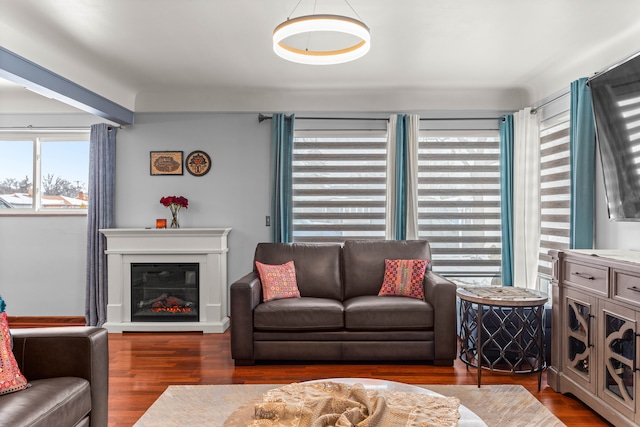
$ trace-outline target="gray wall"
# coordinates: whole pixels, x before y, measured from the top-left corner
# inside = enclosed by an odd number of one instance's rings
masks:
[[[0,216],[0,294],[7,303],[7,315],[12,316],[84,316],[86,257],[86,216],[11,216]]]
[[[258,123],[257,114],[191,114],[187,113],[171,114],[136,114],[136,125],[119,130],[117,135],[116,196],[116,227],[154,227],[156,218],[169,218],[169,211],[158,202],[162,196],[181,195],[189,198],[189,208],[179,213],[182,227],[230,227],[228,265],[228,283],[249,272],[256,243],[269,240],[269,228],[265,226],[265,217],[270,212],[269,179],[271,121]],[[7,302],[7,313],[11,316],[84,316],[85,277],[86,217],[23,216],[19,217],[0,216],[0,293]],[[149,151],[180,150],[186,155],[194,150],[203,150],[211,156],[213,167],[207,175],[197,178],[185,172],[184,176],[149,176]],[[0,117],[0,126],[51,125],[52,120],[70,126],[86,125],[86,117],[63,118],[59,116],[33,117]],[[92,122],[100,121],[92,117]]]
[[[265,226],[265,217],[270,211],[269,185],[271,122],[258,123],[257,114],[182,113],[176,114],[157,113],[136,115],[136,125],[119,130],[117,137],[116,218],[117,228],[154,227],[156,218],[170,218],[170,212],[158,202],[162,196],[174,195],[186,197],[189,201],[189,208],[180,212],[180,223],[182,227],[230,227],[228,263],[228,282],[232,282],[251,270],[253,254],[257,242],[269,240],[269,228]],[[212,169],[203,177],[194,177],[187,172],[182,176],[149,176],[149,151],[180,150],[186,155],[195,150],[202,150],[208,153],[212,160]]]

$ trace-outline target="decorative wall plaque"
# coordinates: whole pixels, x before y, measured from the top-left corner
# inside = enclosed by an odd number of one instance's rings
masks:
[[[150,175],[183,175],[183,151],[150,151]]]
[[[186,157],[185,164],[187,171],[191,174],[195,176],[202,176],[209,172],[211,165],[211,159],[209,155],[203,151],[197,150],[192,152]]]

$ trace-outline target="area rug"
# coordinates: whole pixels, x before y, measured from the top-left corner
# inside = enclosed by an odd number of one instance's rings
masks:
[[[262,393],[282,385],[266,384],[252,385],[211,385],[189,386],[169,386],[164,392],[135,424],[136,427],[220,426],[224,426],[225,420],[241,406],[261,398]],[[418,385],[443,395],[458,397],[462,404],[479,416],[489,427],[496,426],[540,426],[548,427],[565,426],[562,422],[557,418],[521,385],[484,385],[480,388],[472,385]]]

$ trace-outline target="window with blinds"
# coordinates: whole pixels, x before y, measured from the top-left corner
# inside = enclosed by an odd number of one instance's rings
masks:
[[[500,198],[499,137],[498,131],[447,131],[443,132],[422,132],[419,145],[419,165],[418,202],[419,237],[429,241],[432,248],[434,271],[466,284],[490,284],[492,279],[500,276],[501,242]]]
[[[540,122],[540,165],[541,228],[538,272],[542,280],[551,278],[551,258],[548,254],[549,249],[568,249],[570,238],[569,234],[570,224],[570,169],[569,146],[569,117],[568,112]]]
[[[386,131],[340,131],[332,132],[296,131],[293,150],[293,242],[341,242],[348,239],[384,239],[385,233],[386,159]]]

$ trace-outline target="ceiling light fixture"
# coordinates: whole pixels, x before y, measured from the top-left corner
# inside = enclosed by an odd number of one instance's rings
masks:
[[[273,33],[273,48],[275,53],[284,59],[294,62],[313,65],[326,65],[343,63],[355,60],[365,55],[370,50],[370,29],[360,20],[340,15],[320,14],[313,14],[289,19],[277,26]],[[313,50],[308,48],[308,42],[312,34],[319,32],[343,33],[359,39],[356,43],[345,47],[322,50]],[[303,49],[292,46],[285,40],[290,37],[307,33],[307,47]]]

